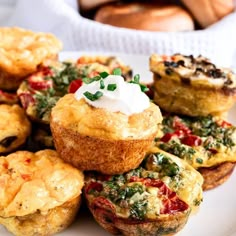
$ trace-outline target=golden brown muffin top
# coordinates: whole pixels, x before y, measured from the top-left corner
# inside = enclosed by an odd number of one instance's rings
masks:
[[[150,105],[147,109],[140,113],[137,113],[129,116],[124,114],[120,112],[111,112],[105,109],[101,108],[96,108],[88,104],[84,99],[76,100],[74,94],[68,94],[59,100],[55,107],[52,110],[51,121],[56,122],[66,128],[71,129],[81,134],[86,135],[108,139],[118,140],[125,139],[129,140],[132,139],[140,139],[145,138],[154,133],[158,132],[158,123],[160,123],[162,119],[162,116],[158,106],[152,103]]]
[[[33,153],[26,151],[19,151],[11,154],[5,157],[0,157],[0,216],[5,217],[18,216],[22,216],[34,213],[37,211],[46,212],[50,209],[60,206],[66,202],[72,200],[80,195],[83,184],[83,176],[82,172],[73,167],[68,164],[64,163],[62,159],[60,159],[56,151],[50,150],[45,150]]]
[[[62,44],[56,37],[51,34],[47,33],[38,33],[16,27],[10,28],[5,27],[0,29],[0,70],[7,72],[14,75],[22,76],[22,77],[36,70],[37,65],[41,64],[45,59],[53,57],[57,55],[62,48]]]

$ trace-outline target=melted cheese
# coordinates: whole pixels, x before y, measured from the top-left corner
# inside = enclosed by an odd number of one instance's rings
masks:
[[[186,162],[175,156],[165,152],[156,147],[153,147],[150,151],[150,153],[155,153],[157,152],[162,153],[176,163],[179,167],[181,171],[180,172],[180,178],[176,179],[172,177],[166,176],[162,179],[169,188],[177,193],[178,197],[182,200],[189,204],[193,213],[198,207],[198,205],[196,205],[196,202],[201,202],[202,200],[202,190],[203,178],[199,172],[197,171],[191,166]]]
[[[231,148],[225,146],[221,144],[216,150],[217,152],[216,154],[212,154],[212,156],[209,156],[204,147],[200,146],[194,148],[196,152],[193,156],[191,163],[192,166],[197,169],[197,168],[202,167],[210,167],[215,166],[221,164],[225,162],[236,162],[236,146],[234,146]],[[201,158],[203,162],[201,164],[196,160],[200,157]]]
[[[140,217],[136,216],[141,212],[141,216],[145,219],[152,219],[154,220],[166,214],[161,210],[165,209],[164,201],[169,197],[165,193],[159,192],[161,190],[157,187],[151,185],[152,181],[161,181],[155,183],[161,183],[162,180],[168,188],[177,194],[177,197],[187,204],[190,208],[187,209],[194,213],[198,208],[202,200],[202,189],[203,179],[200,173],[184,161],[155,147],[152,147],[148,154],[164,155],[162,156],[179,166],[179,171],[173,176],[163,175],[162,170],[158,171],[159,166],[158,165],[155,158],[152,160],[152,155],[148,156],[145,162],[146,163],[136,170],[124,174],[124,179],[119,177],[119,180],[113,180],[109,180],[109,184],[105,181],[96,180],[89,177],[88,182],[88,186],[92,180],[92,182],[96,181],[100,184],[103,184],[104,189],[101,191],[96,191],[96,189],[86,195],[90,204],[96,202],[96,198],[100,196],[107,199],[109,203],[115,208],[115,213],[118,217],[125,218]],[[137,181],[131,181],[129,180],[135,176],[137,177]],[[150,181],[150,184],[145,184],[144,181]],[[113,200],[118,196],[119,201]],[[112,188],[117,185],[121,188]],[[111,185],[113,181],[115,185]],[[131,214],[134,210],[134,215]]]
[[[197,169],[201,167],[212,167],[227,162],[236,162],[236,145],[232,146],[233,147],[228,147],[219,142],[217,146],[214,146],[214,153],[210,154],[212,152],[207,150],[206,149],[203,145],[204,141],[206,138],[202,137],[202,145],[198,146],[195,146],[191,147],[181,143],[179,139],[176,137],[174,137],[170,140],[175,142],[186,150],[193,149],[195,153],[191,154],[191,158],[186,154],[182,157],[180,157],[184,160],[194,168]],[[236,143],[236,129],[231,136],[233,143]],[[202,162],[199,162],[199,158],[200,160]],[[159,145],[159,143],[156,144]]]

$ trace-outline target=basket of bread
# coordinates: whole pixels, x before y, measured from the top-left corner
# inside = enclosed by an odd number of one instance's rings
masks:
[[[148,56],[154,52],[169,55],[178,52],[187,55],[191,54],[195,56],[201,54],[212,60],[217,64],[226,66],[228,67],[232,65],[232,58],[236,56],[235,47],[236,33],[234,24],[236,16],[235,11],[235,1],[231,0],[203,0],[199,1],[185,0],[169,0],[165,1],[161,0],[143,1],[135,0],[92,0],[86,1],[82,0],[78,0],[81,25],[80,29],[84,36],[78,36],[81,47],[87,50],[93,49],[93,44],[106,51],[114,51],[135,54],[144,54]],[[83,43],[84,37],[88,38],[92,37],[94,44],[89,39]],[[220,46],[224,43],[224,47]]]
[[[117,0],[78,0],[81,14],[98,22],[118,27],[141,30],[166,32],[171,31],[190,31],[196,29],[204,29],[217,22],[234,11],[234,0],[229,0],[225,1],[219,0],[215,1],[207,0],[196,1],[188,0],[183,0],[179,1],[171,0],[164,1],[164,0],[139,1],[125,0],[121,1]]]
[[[186,225],[193,213],[197,214],[203,199],[203,191],[215,188],[225,182],[233,172],[236,160],[236,127],[226,120],[227,114],[235,102],[236,92],[236,75],[229,69],[218,67],[205,57],[179,54],[169,55],[152,54],[148,61],[153,78],[152,84],[145,84],[139,74],[134,74],[132,68],[117,57],[110,55],[82,55],[75,59],[59,60],[58,55],[62,47],[61,41],[51,34],[33,32],[18,28],[0,28],[1,49],[0,66],[0,102],[0,132],[0,224],[15,236],[53,235],[66,229],[74,222],[80,220],[78,212],[81,204],[84,211],[90,211],[94,219],[110,234],[163,236],[176,234]]]

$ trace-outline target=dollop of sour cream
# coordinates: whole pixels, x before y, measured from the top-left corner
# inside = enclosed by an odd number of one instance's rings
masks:
[[[135,113],[139,113],[143,111],[149,107],[150,103],[148,96],[143,92],[138,84],[130,83],[126,82],[122,76],[118,75],[110,75],[103,79],[104,84],[104,88],[102,90],[100,85],[100,81],[94,81],[88,84],[83,83],[83,84],[75,93],[75,99],[79,100],[84,97],[87,103],[94,107],[99,108],[103,108],[108,110],[112,112],[120,112],[125,114],[129,116]],[[96,100],[92,101],[83,94],[87,91],[92,94],[94,94],[99,90],[103,95]],[[113,92],[107,89],[109,84],[116,84],[116,88]]]

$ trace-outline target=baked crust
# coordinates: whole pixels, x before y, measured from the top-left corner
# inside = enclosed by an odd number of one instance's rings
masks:
[[[83,184],[83,173],[62,161],[59,157],[56,151],[50,150],[44,150],[35,153],[24,151],[19,151],[0,158],[0,180],[1,186],[0,193],[0,222],[16,235],[51,235],[67,227],[73,220],[79,206],[81,191]]]
[[[8,153],[16,149],[25,143],[27,139],[31,132],[31,124],[27,118],[25,114],[23,109],[18,105],[13,105],[1,104],[0,107],[0,153]]]
[[[56,37],[51,34],[43,33],[37,33],[27,30],[15,27],[9,28],[5,27],[0,29],[0,46],[1,50],[0,63],[0,88],[10,90],[16,90],[19,85],[24,78],[36,70],[38,65],[42,64],[44,61],[54,59],[62,48],[62,44]]]
[[[184,227],[187,222],[189,213],[185,212],[177,213],[172,215],[164,216],[166,217],[161,217],[155,221],[136,222],[128,221],[124,219],[114,219],[111,224],[109,217],[109,213],[97,210],[90,206],[89,207],[90,211],[92,212],[93,216],[98,223],[106,230],[110,233],[116,235],[120,235],[120,234],[128,236],[146,235],[155,236],[170,236],[174,235],[178,232]]]
[[[156,134],[151,135],[145,139],[133,140],[114,140],[104,139],[83,135],[70,129],[67,129],[62,126],[61,127],[54,123],[51,123],[51,128],[56,149],[60,155],[62,159],[78,168],[82,170],[95,170],[101,172],[105,174],[116,174],[125,172],[137,167],[143,159],[145,153],[150,146]]]
[[[218,68],[207,59],[200,56],[196,58],[192,56],[185,56],[178,54],[176,54],[170,57],[157,55],[153,54],[150,59],[150,69],[154,75],[154,101],[163,109],[169,112],[192,116],[205,116],[209,114],[217,116],[223,116],[234,104],[236,97],[236,79],[235,74],[229,70]]]
[[[198,170],[202,175],[204,179],[203,185],[203,189],[204,191],[212,189],[222,184],[226,181],[228,180],[228,179],[231,175],[232,174],[235,167],[235,163],[226,162],[219,165],[209,168],[199,168]]]
[[[50,126],[52,131],[55,146],[61,157],[68,162],[83,170],[97,170],[109,174],[122,173],[138,166],[144,157],[145,153],[151,145],[154,138],[158,130],[158,125],[161,121],[162,117],[158,107],[150,102],[150,107],[141,113],[134,114],[129,116],[119,112],[110,112],[105,109],[95,108],[86,103],[85,99],[76,100],[73,94],[68,94],[59,100],[55,107],[52,110]]]
[[[81,200],[81,196],[79,196],[74,199],[67,202],[62,205],[49,210],[46,212],[40,212],[40,211],[24,216],[8,217],[6,218],[0,217],[0,222],[7,230],[15,235],[20,236],[35,236],[35,235],[39,236],[52,235],[56,233],[60,232],[68,227],[74,220],[79,208]]]

